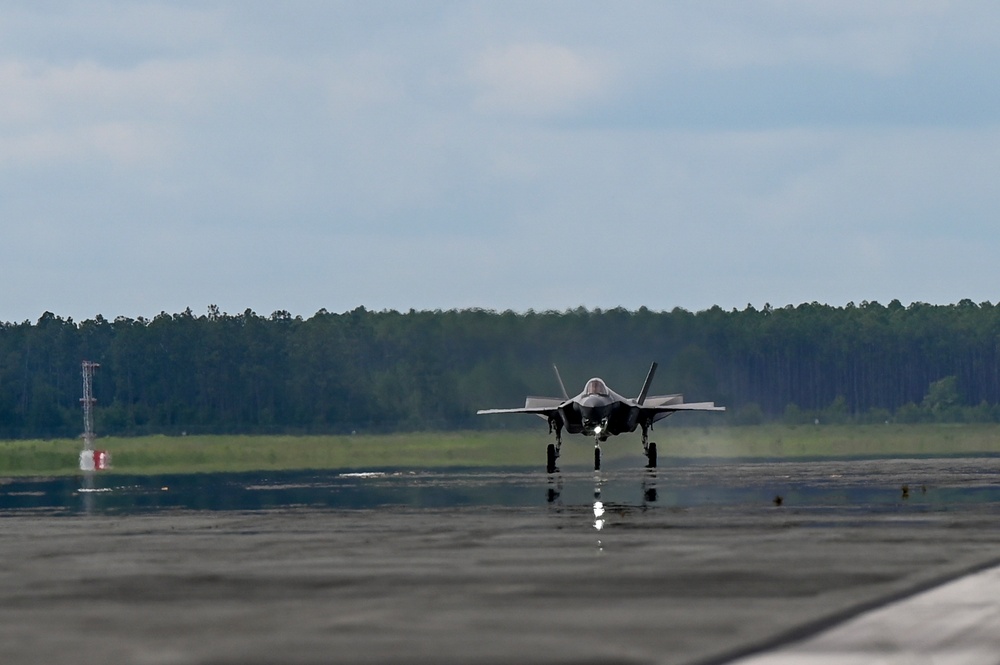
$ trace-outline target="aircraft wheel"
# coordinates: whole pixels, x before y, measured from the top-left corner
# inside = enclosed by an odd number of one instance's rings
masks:
[[[601,451],[599,447],[595,447],[594,460],[594,470],[599,471],[601,467]]]
[[[555,473],[557,469],[556,468],[556,449],[554,444],[548,444],[547,449],[547,466],[546,464],[547,473]]]
[[[648,461],[647,468],[656,468],[657,464],[657,450],[655,441],[648,444],[648,450],[647,455]]]

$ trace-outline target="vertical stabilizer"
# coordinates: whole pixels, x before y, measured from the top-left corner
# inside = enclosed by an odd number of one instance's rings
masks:
[[[636,400],[638,405],[642,405],[646,399],[651,383],[658,365],[655,360],[651,365],[640,392]]]
[[[569,397],[558,369],[554,363],[553,368],[555,372],[560,388],[562,392],[562,396],[564,400],[568,400]]]

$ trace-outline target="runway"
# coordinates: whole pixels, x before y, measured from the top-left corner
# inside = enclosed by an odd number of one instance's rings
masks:
[[[94,479],[11,481],[0,484],[0,662],[9,663],[63,662],[214,663],[720,663],[781,652],[864,613],[1000,562],[1000,460],[993,458],[694,463],[679,460],[653,473],[625,465],[598,473],[573,468],[551,477],[536,469],[362,470],[141,479],[107,476]],[[900,651],[910,631],[916,641],[940,623],[931,611],[878,654],[885,659]],[[997,609],[986,596],[976,611],[989,622]],[[952,638],[984,646],[975,629]]]
[[[874,663],[908,665],[924,663],[939,665],[995,665],[1000,659],[1000,604],[997,600],[1000,589],[1000,567],[991,567],[864,613],[817,635],[737,662],[732,665],[870,665]]]

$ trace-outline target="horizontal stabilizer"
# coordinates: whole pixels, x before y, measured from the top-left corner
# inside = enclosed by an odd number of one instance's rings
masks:
[[[525,408],[540,408],[555,409],[562,405],[565,400],[549,397],[528,396],[525,401]]]
[[[723,412],[727,409],[721,406],[717,406],[712,402],[700,402],[696,403],[671,403],[655,406],[646,405],[639,409],[654,422],[661,420],[678,412]]]
[[[712,402],[701,402],[699,403],[691,403],[669,404],[657,408],[654,410],[673,411],[725,411],[727,407],[721,406],[717,406]]]
[[[683,403],[683,394],[672,394],[670,395],[665,395],[651,396],[647,397],[643,405],[645,407],[654,407],[672,404],[679,404]]]

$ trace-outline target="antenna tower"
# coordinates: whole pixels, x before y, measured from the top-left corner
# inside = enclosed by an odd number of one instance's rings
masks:
[[[80,401],[82,402],[84,415],[84,431],[83,435],[85,451],[92,451],[95,437],[93,425],[93,406],[96,400],[93,396],[92,384],[94,371],[100,366],[97,362],[83,361],[82,366],[83,388],[83,396]]]

